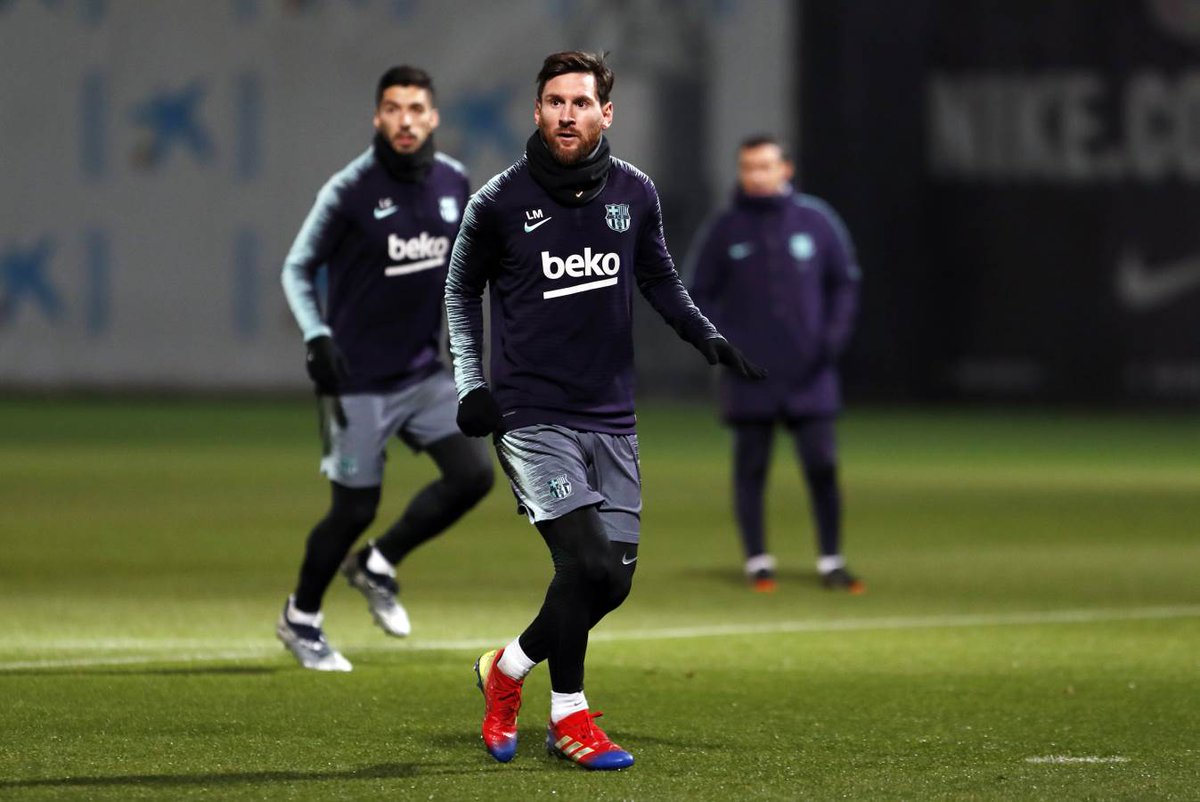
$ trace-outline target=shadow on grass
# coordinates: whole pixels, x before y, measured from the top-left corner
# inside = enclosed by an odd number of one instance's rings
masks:
[[[473,724],[470,730],[465,729],[458,731],[437,733],[430,736],[430,743],[442,748],[456,748],[472,750],[478,750],[480,754],[486,754],[477,722]],[[544,725],[540,727],[532,726],[523,726],[518,729],[518,738],[521,753],[530,750],[541,751],[546,737],[546,730]]]
[[[612,739],[636,754],[638,746],[668,747],[683,749],[704,749],[717,750],[723,746],[718,743],[702,741],[664,738],[644,732],[625,729],[612,729],[608,733]],[[519,743],[518,755],[546,758],[556,763],[561,762],[571,766],[570,763],[548,755],[545,748],[546,728],[522,727],[518,731]],[[431,743],[443,748],[464,748],[477,749],[482,753],[484,749],[480,736],[476,731],[469,734],[457,733],[439,733],[430,738]]]
[[[739,566],[724,567],[718,566],[707,566],[680,570],[680,575],[693,579],[699,579],[731,586],[749,589],[749,581]],[[819,576],[815,570],[796,568],[782,568],[776,571],[776,578],[779,583],[792,584],[814,590],[825,590],[821,585]]]
[[[645,747],[650,746],[675,748],[683,750],[718,750],[724,748],[723,744],[692,739],[674,739],[658,737],[642,731],[628,730],[619,733],[614,731],[609,733],[613,740],[625,747],[636,755],[639,747]]]
[[[291,770],[199,773],[191,774],[149,774],[106,776],[90,776],[0,781],[0,792],[13,789],[142,786],[158,787],[187,786],[218,786],[242,784],[263,784],[283,782],[325,782],[329,781],[399,779],[427,776],[448,776],[473,774],[489,769],[493,763],[481,760],[476,763],[388,763],[365,767],[336,770],[311,771]],[[539,769],[537,765],[505,767],[505,771],[530,771]]]

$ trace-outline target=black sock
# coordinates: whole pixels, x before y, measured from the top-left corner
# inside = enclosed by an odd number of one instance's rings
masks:
[[[330,509],[326,515],[312,530],[307,540],[306,549],[295,593],[295,607],[304,612],[314,613],[320,610],[322,599],[340,564],[357,539],[373,520],[380,496],[380,487],[350,488],[331,481],[332,500]]]
[[[734,475],[736,516],[745,556],[749,558],[765,553],[766,547],[764,520],[764,497],[774,431],[774,423],[741,423],[734,426]]]
[[[632,556],[636,557],[636,545],[610,544],[595,506],[589,506],[537,526],[551,551],[555,572],[538,615],[520,637],[521,648],[533,662],[548,659],[552,690],[561,693],[574,693],[583,690],[584,668],[589,628],[620,603],[629,592],[635,561],[623,566],[620,547],[624,546]]]
[[[470,439],[462,435],[452,435],[431,445],[426,449],[441,471],[441,477],[426,486],[413,497],[400,519],[375,541],[375,546],[392,565],[399,564],[412,550],[443,531],[479,502],[491,488],[493,483],[492,463],[483,441]]]

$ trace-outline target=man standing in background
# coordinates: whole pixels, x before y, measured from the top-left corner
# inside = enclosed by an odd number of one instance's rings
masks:
[[[746,560],[745,571],[758,591],[774,591],[776,560],[767,552],[764,525],[764,495],[775,425],[783,422],[792,436],[808,486],[819,545],[818,570],[824,587],[862,593],[866,586],[847,570],[841,543],[841,501],[838,481],[834,421],[841,405],[837,363],[850,337],[858,303],[860,274],[850,236],[837,214],[821,200],[792,189],[793,168],[778,140],[765,134],[743,140],[738,153],[738,187],[731,207],[720,212],[699,235],[693,247],[692,297],[730,338],[743,345],[748,358],[770,371],[768,381],[751,382],[731,373],[724,373],[721,390],[723,420],[734,429],[735,510]]]
[[[309,535],[299,580],[278,621],[277,635],[304,668],[349,672],[352,665],[325,640],[320,603],[339,566],[351,585],[365,596],[376,623],[390,635],[405,636],[411,631],[407,612],[397,600],[396,565],[417,546],[444,530],[486,495],[493,483],[491,460],[483,443],[467,439],[456,426],[457,399],[454,382],[439,358],[443,291],[449,257],[468,195],[468,181],[462,165],[435,150],[432,134],[439,122],[431,77],[418,67],[402,66],[388,70],[377,83],[373,145],[336,175],[321,190],[285,261],[282,284],[307,346],[307,368],[319,395],[324,446],[321,470],[331,481],[331,508]],[[432,457],[442,475],[414,496],[400,519],[378,539],[349,557],[351,546],[373,521],[380,499],[386,445],[393,435]],[[327,313],[322,317],[312,276],[322,264],[328,268]]]

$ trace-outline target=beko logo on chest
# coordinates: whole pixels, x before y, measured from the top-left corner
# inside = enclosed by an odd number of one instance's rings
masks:
[[[548,251],[540,251],[543,275],[548,279],[556,280],[566,276],[573,278],[583,278],[591,276],[602,276],[606,278],[569,287],[543,292],[543,298],[548,299],[615,285],[620,268],[620,256],[616,253],[593,252],[589,246],[582,254],[572,254],[565,257],[552,256]]]
[[[402,263],[390,266],[385,269],[385,275],[390,276],[403,275],[444,265],[450,248],[450,239],[445,236],[431,236],[426,232],[422,232],[419,236],[406,239],[394,234],[388,235],[388,258],[395,261],[407,260]]]
[[[590,248],[584,248],[584,254],[573,254],[564,258],[552,256],[548,251],[541,251],[542,272],[548,279],[558,279],[565,275],[576,278],[580,278],[593,275],[598,276],[615,276],[620,270],[620,256],[615,253],[592,252]]]

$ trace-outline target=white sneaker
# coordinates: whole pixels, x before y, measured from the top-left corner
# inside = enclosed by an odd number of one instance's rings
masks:
[[[325,638],[321,626],[323,615],[318,613],[314,625],[297,624],[289,620],[287,615],[288,603],[286,602],[277,625],[276,634],[278,638],[304,668],[321,671],[351,672],[353,666],[345,657],[331,647]]]
[[[365,557],[369,552],[365,549],[358,553],[349,555],[343,563],[340,570],[350,585],[361,593],[367,600],[369,609],[376,623],[388,634],[399,637],[407,637],[411,632],[411,622],[405,609],[396,599],[400,587],[393,577],[370,571],[365,566]]]

